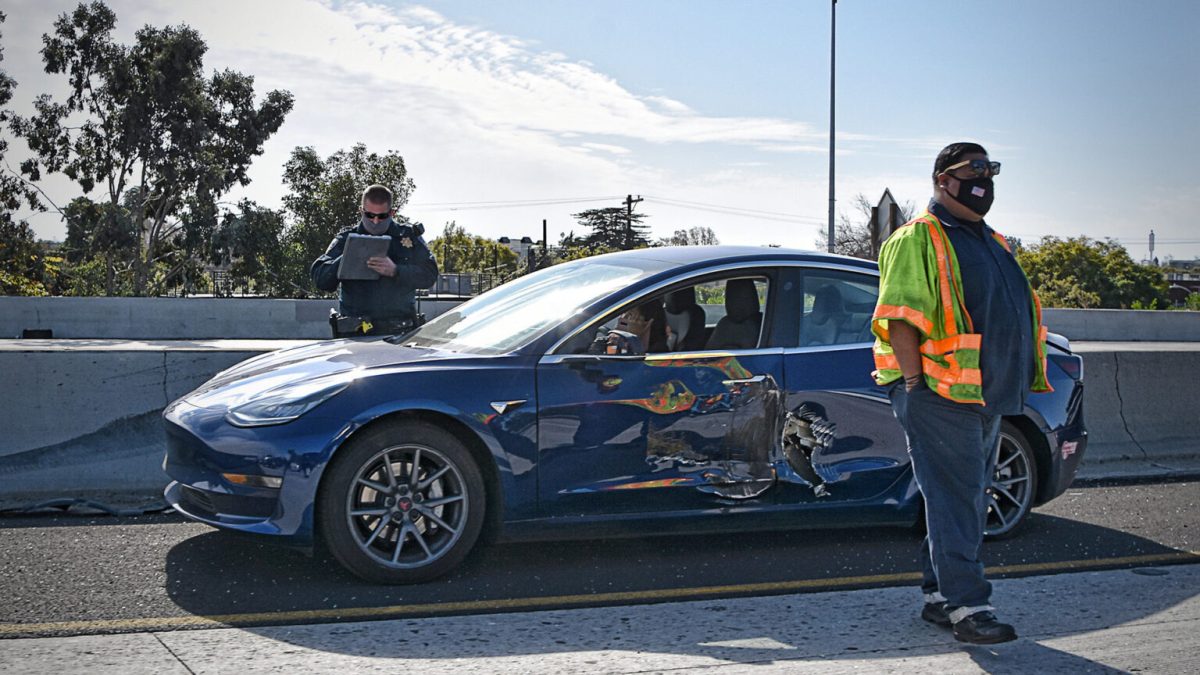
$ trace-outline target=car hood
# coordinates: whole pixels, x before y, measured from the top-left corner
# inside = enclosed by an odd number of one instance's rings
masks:
[[[405,347],[379,339],[366,341],[356,340],[334,340],[270,352],[244,361],[218,374],[180,400],[191,405],[204,408],[230,408],[267,393],[302,382],[312,382],[316,380],[351,381],[377,369],[414,368],[477,357],[459,353],[428,348]]]

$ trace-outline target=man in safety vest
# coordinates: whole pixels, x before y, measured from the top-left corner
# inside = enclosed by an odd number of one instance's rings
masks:
[[[872,321],[877,384],[888,386],[895,415],[906,432],[914,473],[925,503],[927,534],[922,547],[924,607],[920,615],[927,621],[952,628],[956,640],[982,645],[1016,639],[1014,627],[998,621],[989,602],[991,590],[979,558],[987,516],[988,494],[1002,417],[1021,413],[1029,391],[1050,391],[1045,374],[1045,335],[1038,299],[1003,237],[993,231],[983,219],[992,205],[999,163],[990,161],[984,148],[974,143],[952,143],[939,153],[933,169],[934,195],[926,211],[894,232],[884,244],[879,257],[881,276],[879,300]]]

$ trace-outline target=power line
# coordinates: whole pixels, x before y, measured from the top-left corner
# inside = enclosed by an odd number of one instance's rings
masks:
[[[812,220],[816,222],[825,222],[820,218],[784,212],[780,212],[742,207],[699,202],[663,197],[655,197],[647,196],[648,199],[677,204],[686,205],[690,205],[737,211],[740,213],[751,213],[791,218]]]
[[[647,196],[646,199],[668,206],[771,221],[806,224],[819,224],[825,222],[820,218],[798,214],[682,200],[665,197],[655,197]],[[536,206],[548,206],[621,200],[622,196],[549,199],[502,200],[462,202],[410,203],[408,208],[440,208],[451,211],[480,210],[507,208],[520,208]]]
[[[411,203],[407,207],[428,208],[442,207],[451,210],[463,210],[501,208],[518,208],[532,206],[543,206],[618,200],[623,197],[619,196],[576,198],[542,199],[518,200],[504,200],[465,202]]]
[[[823,224],[823,219],[797,214],[765,211],[752,209],[684,201],[658,197],[647,196],[646,199],[659,203],[663,205],[728,215],[733,215],[755,219],[804,224]]]

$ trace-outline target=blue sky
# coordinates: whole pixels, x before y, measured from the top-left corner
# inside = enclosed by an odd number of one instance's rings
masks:
[[[711,226],[723,242],[812,247],[828,209],[829,2],[822,0],[723,2],[673,0],[345,2],[274,0],[177,3],[164,0],[113,0],[123,36],[142,24],[189,23],[209,40],[208,65],[253,73],[261,90],[283,87],[296,93],[297,108],[253,168],[254,183],[238,193],[278,207],[282,164],[291,148],[303,143],[327,154],[358,141],[403,153],[419,188],[405,211],[437,232],[448,219],[484,236],[539,236],[542,217],[549,220],[552,239],[573,227],[572,211],[616,204],[627,192],[647,197],[639,207],[658,236],[693,225]],[[1159,257],[1200,258],[1200,183],[1191,171],[1200,150],[1200,3],[1187,0],[1144,2],[1062,0],[986,2],[843,0],[837,6],[837,194],[840,211],[860,192],[875,200],[886,186],[899,198],[923,205],[929,195],[929,170],[938,148],[954,140],[977,140],[1004,164],[990,221],[999,231],[1031,240],[1047,234],[1120,238],[1136,259],[1147,256],[1147,233],[1156,230]],[[40,71],[37,40],[53,18],[74,3],[14,0],[4,29],[5,69],[20,81],[13,103],[25,105],[54,82]],[[32,220],[42,235],[60,237],[65,228],[50,215]],[[521,207],[507,201],[605,199]]]

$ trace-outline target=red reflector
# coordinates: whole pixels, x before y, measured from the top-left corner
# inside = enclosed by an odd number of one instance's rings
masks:
[[[1082,358],[1073,355],[1067,358],[1058,359],[1057,362],[1067,375],[1073,379],[1078,380],[1082,377]]]

